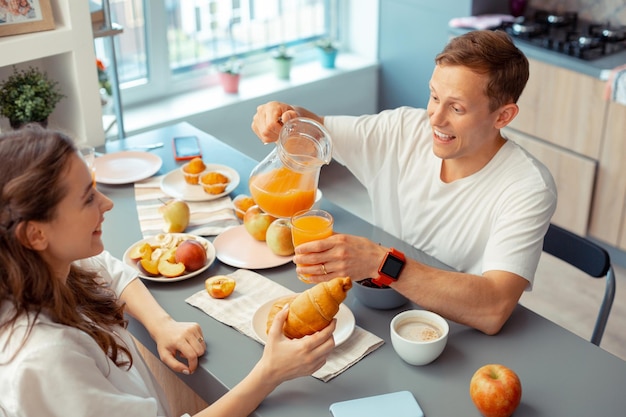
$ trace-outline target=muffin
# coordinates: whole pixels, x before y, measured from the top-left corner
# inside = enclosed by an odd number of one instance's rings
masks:
[[[243,220],[246,210],[255,204],[254,200],[249,195],[241,194],[233,199],[233,206],[234,204],[236,214],[238,218]]]
[[[224,192],[230,180],[227,176],[219,172],[215,171],[210,171],[205,173],[200,176],[200,183],[206,193],[215,195],[220,194]]]
[[[187,163],[183,165],[181,169],[185,180],[188,184],[197,185],[199,184],[199,179],[200,175],[206,168],[206,166],[200,157],[196,157],[191,160]]]

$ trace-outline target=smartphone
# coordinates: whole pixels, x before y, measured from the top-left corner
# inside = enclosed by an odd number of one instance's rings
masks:
[[[195,136],[183,136],[179,137],[174,137],[173,140],[174,153],[176,161],[188,160],[192,159],[196,157],[201,157],[201,151],[198,138]]]

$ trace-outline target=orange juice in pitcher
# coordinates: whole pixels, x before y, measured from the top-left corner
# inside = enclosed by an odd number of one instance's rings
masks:
[[[329,134],[321,124],[311,119],[305,118],[296,118],[285,123],[279,135],[276,148],[252,171],[249,181],[249,187],[251,195],[255,202],[263,211],[276,217],[288,218],[298,211],[309,209],[314,205],[321,166],[330,162],[332,155],[332,147]]]

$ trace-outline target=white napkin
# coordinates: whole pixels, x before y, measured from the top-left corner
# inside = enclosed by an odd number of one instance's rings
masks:
[[[230,227],[239,225],[240,223],[235,213],[232,200],[228,195],[214,200],[195,202],[187,202],[191,210],[190,223],[185,232],[201,236],[210,236],[217,235]],[[142,235],[146,238],[163,232],[164,221],[157,209],[168,200],[172,198],[162,191],[160,186],[163,176],[156,176],[135,183],[134,188],[138,214]]]
[[[225,299],[214,299],[204,290],[199,291],[186,299],[187,303],[200,309],[217,320],[234,328],[240,332],[258,341],[252,326],[252,318],[258,308],[268,301],[294,293],[292,291],[273,281],[257,273],[242,268],[229,275],[236,280],[235,292]],[[326,382],[338,375],[383,344],[384,340],[356,325],[352,335],[343,343],[335,348],[328,358],[326,364],[311,376]]]

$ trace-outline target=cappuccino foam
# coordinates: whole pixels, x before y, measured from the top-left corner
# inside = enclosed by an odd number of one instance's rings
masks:
[[[432,341],[438,339],[442,336],[442,331],[434,325],[419,319],[409,319],[401,322],[396,328],[396,332],[402,337],[408,340],[423,342]]]

